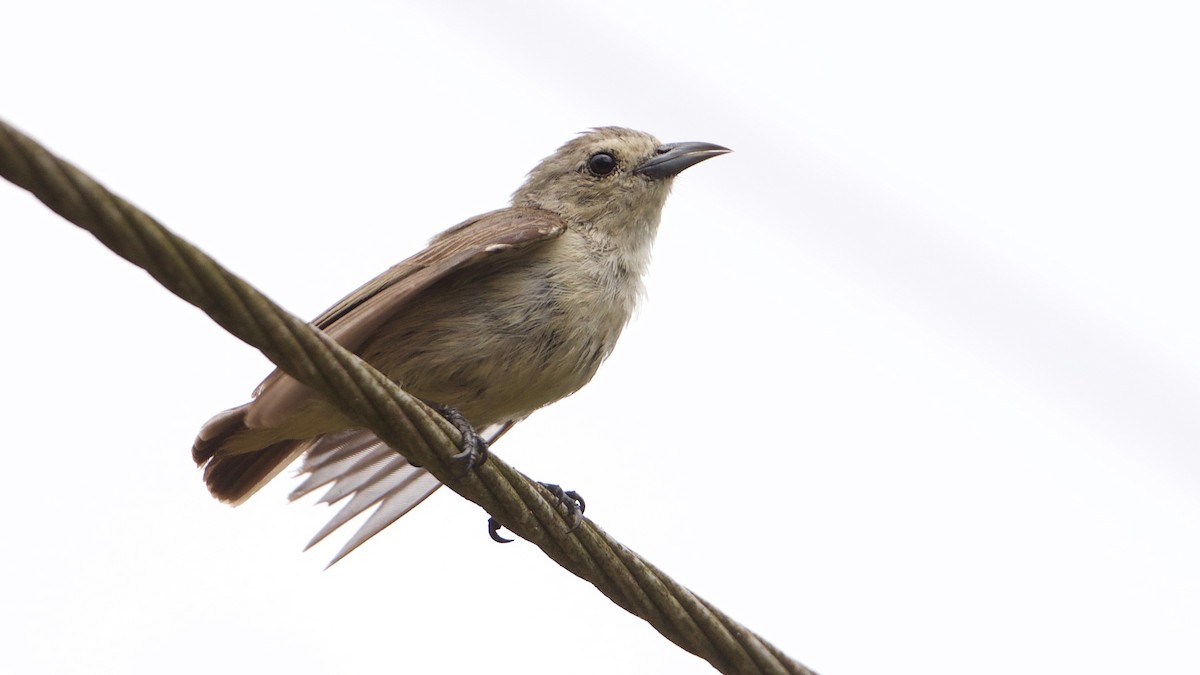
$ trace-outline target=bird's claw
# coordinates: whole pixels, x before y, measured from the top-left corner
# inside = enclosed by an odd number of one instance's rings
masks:
[[[571,523],[566,532],[573,532],[582,524],[584,512],[586,508],[586,502],[578,492],[565,490],[558,485],[542,482],[538,483],[548,490],[566,509]],[[494,518],[489,518],[488,525],[489,536],[498,543],[509,543],[514,540],[501,536],[499,532],[503,526]]]
[[[494,518],[489,518],[488,525],[489,536],[497,543],[510,543],[514,540],[505,537],[499,534],[500,529],[502,529],[502,525]]]
[[[586,508],[586,502],[578,492],[565,490],[558,485],[542,482],[538,483],[551,492],[554,497],[567,509],[568,517],[572,522],[567,532],[572,532],[582,524],[583,514]]]
[[[460,446],[460,451],[451,457],[451,461],[461,467],[461,471],[454,478],[460,479],[466,476],[471,470],[484,464],[489,456],[489,448],[487,442],[476,433],[474,426],[467,420],[458,409],[447,405],[433,405],[434,409],[460,432],[461,439]]]

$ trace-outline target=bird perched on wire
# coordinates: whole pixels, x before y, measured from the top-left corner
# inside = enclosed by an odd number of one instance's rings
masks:
[[[363,285],[317,318],[312,324],[463,428],[488,443],[539,408],[574,393],[589,381],[612,350],[638,301],[663,206],[675,176],[688,167],[730,150],[710,143],[661,143],[649,134],[619,127],[604,127],[579,135],[536,166],[513,196],[511,206],[474,217],[437,235],[426,248]],[[216,498],[236,505],[244,501],[301,455],[305,481],[290,495],[293,499],[329,484],[323,500],[331,504],[350,497],[340,511],[310,542],[311,546],[368,508],[379,506],[334,558],[334,563],[410,510],[441,485],[433,476],[409,462],[307,387],[277,369],[255,391],[251,402],[221,413],[205,424],[193,445],[193,457],[204,469],[205,483]]]

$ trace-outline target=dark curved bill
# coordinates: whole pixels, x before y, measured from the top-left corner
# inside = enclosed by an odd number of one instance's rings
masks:
[[[633,172],[655,179],[674,177],[686,169],[709,158],[730,152],[731,150],[722,146],[710,143],[700,142],[668,143],[659,147],[655,156],[636,167]]]

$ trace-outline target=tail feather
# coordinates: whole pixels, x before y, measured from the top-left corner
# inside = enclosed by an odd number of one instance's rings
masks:
[[[272,444],[258,451],[214,457],[204,466],[204,479],[212,495],[222,501],[237,505],[245,501],[285,468],[312,443],[308,440],[286,440]]]
[[[218,414],[205,423],[195,440],[192,451],[193,459],[197,464],[202,466],[216,455],[221,448],[235,435],[247,430],[244,420],[249,404],[245,404],[236,408],[224,411]]]
[[[204,425],[193,446],[193,459],[204,468],[204,480],[212,495],[222,501],[236,505],[243,502],[279,473],[312,443],[307,440],[283,440],[253,451],[231,454],[227,446],[240,434],[248,431],[244,421],[249,404],[219,413]]]
[[[440,487],[440,482],[422,468],[413,466],[400,454],[390,448],[366,429],[352,428],[316,435],[311,438],[278,440],[268,430],[248,428],[246,419],[251,403],[218,414],[203,426],[193,446],[193,458],[203,469],[204,479],[211,493],[221,501],[237,505],[245,501],[300,456],[306,455],[299,472],[308,476],[289,496],[294,499],[323,487],[328,487],[320,501],[331,504],[345,501],[338,512],[309,543],[310,547],[358,516],[370,511],[363,522],[331,562],[336,562],[405,514]],[[481,435],[489,444],[503,435],[517,420],[510,420],[483,428]]]

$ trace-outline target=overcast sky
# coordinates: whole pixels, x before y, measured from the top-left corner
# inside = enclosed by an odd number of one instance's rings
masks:
[[[1200,25],[1189,2],[656,3],[208,2],[189,12],[169,2],[10,2],[0,47],[0,114],[212,255],[296,314],[308,319],[448,226],[503,204],[535,163],[578,132],[597,125],[634,126],[667,141],[711,141],[736,151],[685,172],[667,205],[641,311],[588,389],[529,418],[494,449],[528,475],[581,491],[597,524],[728,613],[822,674],[1194,673],[1200,670],[1200,234]],[[287,474],[237,510],[210,499],[189,456],[193,435],[210,415],[242,402],[271,367],[263,357],[13,186],[0,183],[0,300],[5,306],[6,473],[0,499],[0,615],[4,670],[22,673],[472,672],[703,673],[711,670],[522,542],[498,547],[486,537],[486,513],[445,490],[328,571],[343,536],[300,553],[332,510],[285,498],[295,481]]]

